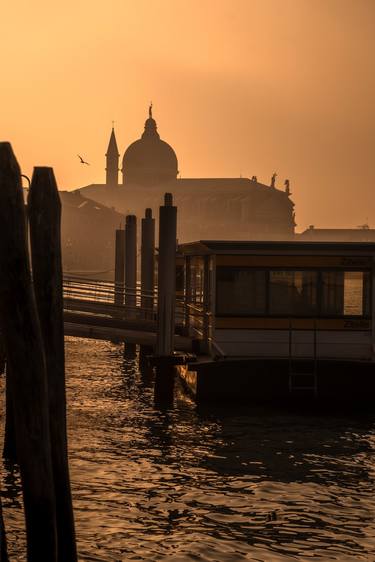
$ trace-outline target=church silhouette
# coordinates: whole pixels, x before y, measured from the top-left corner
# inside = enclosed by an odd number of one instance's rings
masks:
[[[178,178],[178,159],[173,148],[160,138],[151,105],[142,135],[125,150],[122,161],[122,180],[119,184],[119,167],[120,157],[114,129],[112,128],[106,156],[106,184],[92,184],[78,189],[83,196],[114,209],[123,214],[135,214],[139,217],[143,216],[145,207],[151,207],[155,215],[166,191],[173,193],[175,203],[179,211],[178,228],[179,241],[184,242],[201,239],[287,240],[293,238],[295,225],[294,214],[294,204],[290,198],[289,180],[285,181],[285,190],[278,189],[275,184],[276,174],[272,175],[271,186],[259,183],[255,175],[251,178]]]

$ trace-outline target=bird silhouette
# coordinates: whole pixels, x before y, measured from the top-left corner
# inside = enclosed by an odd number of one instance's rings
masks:
[[[78,154],[77,155],[80,160],[80,163],[88,165],[91,165],[86,161]]]

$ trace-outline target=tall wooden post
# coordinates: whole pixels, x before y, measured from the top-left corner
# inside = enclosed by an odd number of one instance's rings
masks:
[[[8,562],[7,546],[6,535],[3,517],[1,501],[0,503],[0,562]]]
[[[371,293],[370,303],[371,311],[371,327],[372,325],[371,342],[372,360],[375,361],[375,257],[372,260],[372,266],[370,276],[371,274],[371,283],[370,281]]]
[[[174,350],[175,309],[176,257],[177,212],[177,207],[173,206],[173,198],[171,193],[165,193],[164,206],[160,206],[159,225],[159,250],[158,273],[158,323],[156,353],[159,356],[170,356]]]
[[[127,316],[135,316],[137,279],[137,221],[135,215],[126,215],[125,242],[125,306],[130,308],[127,312]]]
[[[28,562],[39,562],[43,560],[57,562],[56,514],[51,456],[46,369],[42,338],[30,273],[26,240],[26,225],[22,187],[19,167],[9,143],[0,143],[0,314],[7,355],[11,365],[10,380],[13,401],[17,446],[17,453],[20,465],[24,503],[27,538]]]
[[[12,391],[11,386],[11,376],[10,369],[11,371],[9,359],[6,364],[6,411],[5,424],[4,437],[3,456],[4,458],[13,462],[17,462],[16,442],[15,425],[13,405]]]
[[[116,230],[115,249],[115,294],[114,301],[116,305],[124,305],[124,291],[125,269],[125,230],[119,229]]]
[[[141,244],[141,291],[142,295],[141,300],[141,306],[144,311],[144,318],[153,318],[154,295],[155,275],[155,220],[152,216],[152,210],[148,207],[145,212],[145,218],[142,219]]]
[[[35,293],[46,357],[52,461],[55,489],[57,521],[58,555],[58,562],[68,561],[72,562],[77,560],[72,502],[70,486],[67,445],[66,424],[65,361],[64,352],[63,289],[61,249],[61,205],[53,170],[47,167],[35,167],[33,175],[28,200],[28,210],[30,230],[30,242],[32,258],[32,269]]]
[[[126,317],[136,317],[136,312],[137,266],[137,219],[135,215],[126,215],[125,236],[125,299]],[[135,357],[136,351],[136,345],[133,343],[129,343],[125,342],[124,352],[126,356],[132,359]]]
[[[173,204],[172,194],[165,193],[164,206],[160,206],[159,225],[159,250],[158,273],[158,318],[156,352],[158,359],[158,364],[156,368],[155,387],[155,401],[159,404],[172,404],[174,391],[175,367],[170,359],[174,351],[175,307],[176,262],[176,240],[177,218],[177,209]]]

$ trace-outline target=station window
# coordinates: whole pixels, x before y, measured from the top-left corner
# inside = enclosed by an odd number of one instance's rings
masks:
[[[369,272],[353,271],[323,271],[321,276],[322,280],[321,287],[321,314],[325,316],[365,316],[369,314],[370,296]]]
[[[269,272],[269,311],[270,315],[307,316],[316,315],[317,311],[317,272],[311,271],[275,270]]]
[[[219,266],[216,271],[217,285],[216,314],[234,316],[282,316],[287,317],[294,316],[319,317],[369,316],[370,312],[370,273],[365,271],[311,270],[261,270],[243,267],[229,267]]]
[[[261,315],[266,313],[266,292],[267,284],[266,271],[258,270],[247,268],[239,268],[217,267],[217,314],[230,315]]]
[[[345,272],[341,271],[323,271],[321,274],[321,314],[325,316],[334,316],[343,315],[344,309],[344,282]]]

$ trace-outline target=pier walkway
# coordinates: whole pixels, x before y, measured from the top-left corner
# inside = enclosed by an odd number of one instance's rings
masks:
[[[157,291],[145,294],[141,292],[139,284],[135,289],[129,289],[120,284],[102,280],[95,280],[74,276],[64,276],[63,286],[64,294],[64,335],[113,341],[123,341],[143,345],[154,346],[156,342],[157,324]],[[191,351],[192,345],[192,338],[181,335],[185,313],[185,305],[183,299],[176,299],[175,349],[179,351]]]

